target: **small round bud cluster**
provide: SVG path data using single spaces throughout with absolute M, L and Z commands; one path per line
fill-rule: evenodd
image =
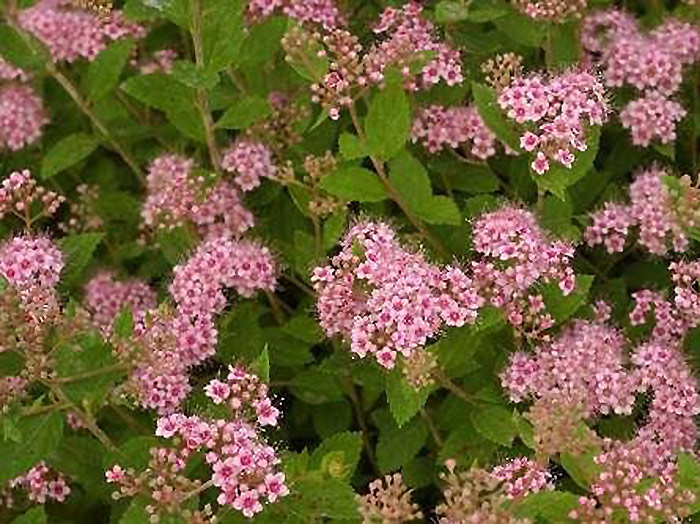
M 70 234 L 100 230 L 103 226 L 103 221 L 96 209 L 96 205 L 100 197 L 100 191 L 99 186 L 95 185 L 79 184 L 76 189 L 77 196 L 69 202 L 70 217 L 59 224 L 59 229 L 65 233 Z
M 504 483 L 501 488 L 508 499 L 516 499 L 525 497 L 530 494 L 546 490 L 553 490 L 552 475 L 544 465 L 525 457 L 518 457 L 510 461 L 495 467 L 491 470 L 491 475 Z
M 4 148 L 15 152 L 35 142 L 41 137 L 43 127 L 49 122 L 48 115 L 43 105 L 42 100 L 30 86 L 12 83 L 0 85 L 0 154 Z
M 226 237 L 237 237 L 253 225 L 253 215 L 243 206 L 241 193 L 231 182 L 224 180 L 212 180 L 212 177 L 197 173 L 194 162 L 190 159 L 179 155 L 167 154 L 158 157 L 151 164 L 147 178 L 147 197 L 141 212 L 144 225 L 149 228 L 172 228 L 188 223 L 194 225 L 204 238 Z
M 76 9 L 72 0 L 42 0 L 33 6 L 20 12 L 19 17 L 20 25 L 48 47 L 54 62 L 66 61 L 73 62 L 81 58 L 92 61 L 112 41 L 131 36 L 137 38 L 145 36 L 146 32 L 145 28 L 125 20 L 122 12 L 114 10 L 103 17 L 84 10 Z
M 231 419 L 208 419 L 176 413 L 159 418 L 155 435 L 172 441 L 172 448 L 151 448 L 152 459 L 147 469 L 140 473 L 115 465 L 106 472 L 107 481 L 119 485 L 118 498 L 140 494 L 152 500 L 149 512 L 155 516 L 177 512 L 183 502 L 209 485 L 219 488 L 217 503 L 230 506 L 248 518 L 263 510 L 263 502 L 272 503 L 289 493 L 283 473 L 277 471 L 279 460 L 274 449 L 265 442 L 262 432 L 262 425 L 276 425 L 278 412 L 266 396 L 266 388 L 257 377 L 240 368 L 231 368 L 227 382 L 213 381 L 205 388 L 207 395 L 217 403 L 226 402 L 231 409 Z M 188 479 L 185 472 L 189 459 L 202 453 L 211 470 L 211 478 L 206 484 Z
M 281 157 L 288 148 L 300 143 L 304 139 L 300 130 L 306 129 L 304 124 L 310 116 L 310 109 L 304 100 L 292 100 L 291 96 L 284 92 L 274 91 L 268 95 L 268 102 L 272 112 L 265 118 L 254 123 L 246 132 L 246 136 L 250 141 L 263 144 L 270 149 L 275 156 Z
M 618 10 L 602 10 L 594 13 L 587 17 L 581 29 L 581 44 L 589 54 L 589 60 L 602 65 L 606 84 L 612 87 L 631 86 L 639 92 L 639 97 L 629 102 L 619 115 L 622 125 L 630 130 L 633 144 L 646 147 L 656 140 L 668 144 L 676 138 L 675 126 L 687 113 L 679 103 L 669 98 L 679 90 L 683 77 L 683 69 L 700 59 L 700 30 L 691 24 L 670 18 L 648 33 L 639 27 L 635 18 L 629 14 Z
M 344 203 L 322 190 L 319 186 L 320 181 L 327 175 L 335 171 L 338 163 L 334 155 L 330 152 L 326 152 L 324 156 L 309 155 L 304 159 L 303 166 L 308 176 L 304 180 L 310 186 L 311 196 L 308 206 L 309 213 L 317 217 L 324 217 L 343 207 Z
M 418 390 L 428 387 L 434 383 L 434 376 L 439 368 L 438 360 L 434 353 L 427 351 L 413 352 L 409 357 L 403 359 L 402 373 L 407 383 L 415 389 Z
M 581 17 L 587 8 L 587 0 L 515 0 L 514 4 L 519 11 L 532 18 L 538 20 L 550 21 L 556 23 L 561 23 L 569 19 Z
M 102 19 L 108 18 L 113 9 L 113 4 L 111 0 L 73 0 L 73 3 L 77 8 L 91 13 Z
M 363 519 L 363 524 L 374 524 L 380 522 L 384 524 L 400 524 L 422 519 L 423 515 L 418 505 L 412 502 L 411 497 L 412 492 L 404 483 L 401 473 L 395 473 L 373 481 L 369 484 L 369 493 L 363 496 L 357 496 L 360 514 Z
M 584 151 L 588 148 L 585 139 L 588 126 L 600 126 L 606 121 L 609 110 L 603 85 L 595 75 L 588 72 L 572 70 L 561 74 L 548 76 L 537 73 L 522 77 L 517 77 L 499 93 L 498 103 L 508 116 L 524 129 L 520 137 L 520 147 L 536 156 L 530 167 L 541 176 L 549 170 L 551 160 L 567 168 L 571 168 L 575 159 L 574 151 Z
M 630 204 L 605 203 L 603 209 L 590 214 L 593 222 L 586 230 L 584 236 L 589 246 L 603 244 L 609 253 L 622 252 L 631 228 L 639 228 L 638 243 L 650 252 L 659 255 L 665 255 L 670 248 L 680 253 L 688 250 L 689 242 L 684 229 L 694 225 L 695 218 L 685 209 L 686 223 L 677 211 L 677 199 L 683 195 L 673 195 L 665 182 L 670 174 L 660 166 L 654 165 L 637 173 L 629 189 Z
M 444 501 L 436 507 L 436 513 L 439 518 L 439 524 L 532 524 L 530 520 L 513 517 L 506 507 L 508 498 L 503 491 L 502 486 L 503 482 L 487 471 L 473 466 L 469 471 L 456 471 L 454 461 L 447 461 L 448 472 L 439 475 L 445 484 L 443 491 Z
M 48 466 L 42 461 L 32 468 L 25 474 L 10 481 L 9 486 L 14 489 L 25 489 L 30 501 L 40 504 L 43 504 L 50 500 L 57 502 L 64 502 L 71 491 L 67 483 L 65 478 L 61 473 L 50 470 Z
M 341 252 L 332 258 L 328 266 L 314 268 L 312 281 L 318 294 L 317 309 L 321 325 L 329 336 L 340 334 L 350 343 L 351 351 L 362 358 L 371 353 L 383 367 L 392 369 L 399 353 L 408 358 L 438 332 L 442 325 L 461 326 L 475 321 L 481 299 L 474 290 L 471 280 L 458 268 L 447 267 L 443 270 L 427 262 L 421 254 L 405 250 L 399 243 L 394 231 L 385 223 L 361 222 L 352 227 L 341 242 Z
M 32 223 L 42 217 L 48 217 L 54 214 L 60 205 L 65 201 L 64 197 L 37 184 L 36 180 L 32 177 L 29 170 L 24 170 L 20 172 L 13 172 L 0 183 L 0 220 L 10 212 L 25 222 L 25 226 L 29 227 Z
M 553 319 L 546 311 L 542 297 L 531 289 L 537 283 L 556 283 L 565 296 L 574 290 L 576 281 L 574 272 L 570 265 L 574 252 L 573 246 L 563 241 L 549 240 L 538 224 L 533 214 L 528 211 L 508 205 L 499 210 L 482 215 L 473 224 L 473 246 L 479 257 L 472 264 L 472 277 L 477 290 L 492 306 L 503 309 L 509 322 L 517 329 L 534 337 L 553 325 Z
M 109 336 L 114 320 L 125 307 L 129 307 L 132 317 L 137 324 L 143 322 L 146 313 L 156 307 L 156 294 L 145 282 L 135 279 L 123 281 L 117 280 L 112 272 L 106 271 L 101 271 L 86 284 L 84 302 L 85 308 L 90 312 L 92 321 L 105 335 Z
M 481 65 L 481 71 L 486 76 L 486 80 L 495 90 L 500 91 L 512 83 L 515 78 L 521 76 L 522 72 L 522 56 L 513 53 L 497 54 L 494 58 L 489 59 Z
M 238 187 L 244 192 L 250 191 L 259 186 L 262 178 L 275 178 L 277 171 L 271 152 L 264 144 L 248 139 L 239 139 L 226 150 L 221 164 L 223 169 L 227 172 L 235 174 L 234 180 Z
M 467 150 L 477 159 L 484 160 L 496 154 L 496 137 L 490 130 L 479 115 L 475 107 L 447 107 L 432 105 L 419 111 L 413 122 L 412 131 L 412 140 L 419 143 L 431 153 L 439 152 L 446 147 L 456 149 L 461 147 Z

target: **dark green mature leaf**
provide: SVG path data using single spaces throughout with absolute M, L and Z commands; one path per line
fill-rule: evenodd
M 319 368 L 311 368 L 296 375 L 292 380 L 290 384 L 290 391 L 297 397 L 310 404 L 320 404 L 337 401 L 343 398 L 343 392 L 337 379 L 329 373 Z
M 323 479 L 304 479 L 295 483 L 295 495 L 301 498 L 298 504 L 293 503 L 295 508 L 295 513 L 303 512 L 306 518 L 305 522 L 324 517 L 336 520 L 352 520 L 356 521 L 359 517 L 355 492 L 347 482 L 339 479 L 327 478 Z
M 252 302 L 243 302 L 236 305 L 221 318 L 219 325 L 220 332 L 218 354 L 219 358 L 226 363 L 241 359 L 247 361 L 251 361 L 261 354 L 266 344 L 262 329 L 259 323 L 259 318 L 263 311 Z M 273 346 L 271 351 L 274 359 L 275 350 Z
M 414 389 L 411 385 L 407 384 L 400 369 L 396 366 L 386 377 L 386 392 L 389 408 L 395 421 L 399 428 L 401 427 L 414 417 L 424 405 L 431 391 L 431 388 L 423 388 L 419 390 Z
M 178 60 L 173 65 L 171 74 L 177 81 L 186 86 L 195 89 L 211 89 L 218 83 L 219 79 L 218 74 L 197 66 L 195 63 L 187 60 Z
M 365 124 L 365 129 L 368 149 L 371 154 L 383 160 L 388 160 L 402 149 L 410 134 L 411 119 L 409 102 L 399 78 L 392 77 L 388 79 L 385 87 L 373 96 Z
M 175 24 L 182 28 L 187 28 L 189 24 L 189 9 L 188 0 L 139 0 L 146 8 L 154 10 Z
M 271 111 L 268 101 L 262 97 L 255 95 L 251 95 L 238 100 L 229 107 L 216 123 L 216 127 L 227 129 L 246 129 L 256 122 L 268 116 Z
M 241 66 L 252 67 L 260 65 L 266 62 L 274 57 L 280 49 L 280 41 L 287 28 L 287 19 L 280 16 L 274 16 L 262 22 L 253 25 L 243 43 L 244 53 L 239 53 L 236 59 L 236 64 Z
M 327 438 L 337 433 L 345 431 L 351 427 L 353 416 L 352 407 L 349 401 L 345 400 L 341 401 L 313 406 L 311 409 L 312 422 L 315 430 L 321 438 Z
M 62 171 L 76 164 L 90 155 L 98 146 L 99 142 L 95 137 L 82 133 L 77 133 L 68 136 L 60 140 L 49 149 L 42 160 L 41 178 L 45 179 L 49 178 Z
M 472 86 L 472 90 L 479 114 L 491 131 L 503 142 L 516 151 L 520 150 L 518 135 L 498 105 L 496 93 L 490 87 L 473 81 Z
M 134 39 L 128 38 L 122 40 L 118 40 L 112 43 L 98 55 L 96 59 L 90 63 L 85 80 L 85 88 L 88 98 L 94 101 L 99 99 L 111 91 L 117 86 L 120 77 L 133 50 L 135 43 Z
M 94 438 L 86 436 L 67 436 L 62 439 L 58 448 L 49 462 L 51 466 L 69 477 L 75 482 L 79 483 L 84 490 L 93 497 L 109 500 L 111 489 L 105 482 L 103 464 L 102 460 L 104 449 L 100 443 Z
M 111 469 L 116 463 L 125 469 L 132 468 L 137 471 L 146 469 L 151 458 L 150 451 L 152 447 L 162 446 L 162 440 L 152 436 L 139 436 L 130 438 L 120 445 L 117 451 L 107 451 L 103 456 L 103 466 L 104 470 Z
M 63 436 L 63 415 L 57 411 L 24 417 L 18 421 L 15 429 L 18 433 L 17 441 L 4 440 L 0 439 L 0 482 L 4 482 L 14 478 L 26 472 L 40 461 L 49 458 L 57 448 Z
M 532 172 L 532 177 L 541 189 L 549 191 L 562 200 L 566 200 L 566 192 L 567 188 L 574 184 L 582 178 L 593 168 L 593 164 L 598 152 L 600 136 L 600 128 L 596 127 L 590 127 L 586 139 L 587 149 L 583 152 L 577 152 L 575 161 L 570 170 L 556 162 L 550 162 L 550 168 L 545 174 L 541 175 Z
M 543 286 L 542 293 L 545 303 L 547 312 L 551 314 L 554 319 L 557 323 L 563 322 L 576 312 L 580 307 L 586 303 L 591 285 L 595 277 L 588 275 L 577 275 L 576 280 L 576 287 L 574 291 L 565 297 L 557 284 L 552 283 Z
M 361 432 L 342 432 L 334 435 L 324 440 L 311 455 L 310 466 L 315 469 L 321 469 L 328 475 L 334 478 L 350 479 L 354 473 L 360 458 L 363 443 Z
M 76 285 L 83 281 L 86 276 L 85 271 L 92 259 L 95 251 L 103 238 L 103 234 L 99 233 L 83 233 L 66 236 L 59 242 L 59 246 L 64 255 L 65 265 L 61 277 L 61 283 L 63 287 L 71 287 Z
M 187 256 L 196 244 L 197 240 L 196 235 L 191 230 L 184 226 L 179 226 L 172 229 L 165 229 L 158 232 L 156 236 L 157 243 L 166 259 L 173 265 L 180 263 L 183 258 Z
M 459 225 L 462 219 L 459 210 L 454 202 L 448 197 L 440 195 L 438 196 L 432 196 L 432 198 L 420 206 L 417 212 L 420 218 L 426 223 L 439 225 L 443 224 L 448 225 Z
M 30 509 L 23 514 L 13 520 L 11 524 L 45 524 L 47 521 L 47 517 L 43 506 L 38 506 Z
M 490 168 L 486 165 L 470 165 L 464 164 L 459 166 L 459 169 L 446 174 L 449 178 L 449 183 L 452 189 L 468 193 L 488 193 L 497 191 L 501 188 L 501 183 L 498 178 Z
M 416 455 L 425 444 L 429 433 L 428 427 L 422 418 L 414 418 L 412 421 L 400 428 L 392 425 L 380 432 L 376 451 L 379 468 L 382 473 L 386 473 L 400 468 L 416 456 Z
M 495 405 L 482 406 L 470 412 L 470 418 L 475 428 L 482 436 L 491 441 L 506 446 L 511 445 L 513 440 L 518 434 L 518 430 L 510 411 L 503 407 Z
M 551 44 L 546 50 L 547 53 L 546 58 L 547 62 L 550 67 L 564 67 L 572 65 L 578 62 L 579 58 L 579 47 L 578 24 L 577 20 L 559 24 L 554 24 L 547 30 L 551 32 L 550 36 Z
M 326 176 L 321 180 L 320 185 L 322 189 L 335 196 L 349 201 L 370 202 L 377 202 L 388 198 L 386 191 L 378 176 L 373 172 L 362 168 L 349 166 L 351 167 L 342 167 Z
M 0 55 L 9 62 L 21 68 L 29 70 L 36 70 L 43 66 L 44 60 L 40 53 L 37 52 L 36 46 L 31 45 L 19 34 L 6 24 L 0 24 Z
M 502 33 L 519 44 L 530 47 L 539 47 L 546 34 L 546 24 L 535 20 L 519 12 L 512 8 L 511 12 L 505 16 L 499 18 L 494 21 L 495 24 Z
M 244 16 L 245 1 L 239 0 L 202 0 L 202 51 L 204 68 L 209 75 L 215 74 L 225 69 L 235 61 L 241 52 L 241 48 L 246 36 L 246 30 Z

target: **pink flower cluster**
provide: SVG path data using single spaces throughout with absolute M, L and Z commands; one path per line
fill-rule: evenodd
M 575 158 L 574 151 L 585 151 L 587 146 L 585 141 L 587 126 L 600 126 L 606 121 L 609 109 L 602 83 L 596 76 L 588 72 L 572 70 L 555 76 L 547 76 L 535 73 L 527 76 L 514 78 L 510 85 L 503 89 L 498 98 L 498 103 L 508 116 L 524 127 L 525 131 L 520 138 L 520 144 L 523 149 L 534 154 L 535 158 L 531 165 L 533 170 L 541 175 L 549 170 L 551 160 L 571 169 Z
M 4 148 L 15 152 L 35 142 L 41 135 L 42 129 L 49 121 L 47 114 L 41 99 L 30 86 L 13 83 L 8 83 L 0 86 L 0 153 Z
M 411 1 L 399 9 L 389 7 L 384 10 L 374 28 L 374 33 L 378 35 L 387 35 L 385 39 L 372 47 L 364 58 L 366 82 L 382 85 L 388 67 L 398 67 L 404 76 L 406 87 L 412 89 L 428 88 L 442 81 L 451 86 L 459 84 L 463 81 L 461 61 L 459 52 L 436 38 L 434 25 L 421 15 L 423 8 L 419 3 Z M 411 69 L 420 58 L 420 53 L 430 52 L 435 55 L 421 67 L 419 78 L 415 78 Z
M 235 174 L 235 182 L 242 191 L 247 192 L 259 186 L 262 178 L 274 178 L 278 172 L 274 163 L 271 151 L 264 144 L 248 139 L 238 139 L 226 151 L 222 160 L 222 167 L 225 171 Z
M 503 483 L 503 491 L 507 498 L 512 499 L 517 499 L 522 498 L 530 494 L 541 491 L 554 489 L 553 478 L 547 467 L 533 460 L 526 457 L 518 457 L 506 463 L 495 467 L 491 470 L 491 475 Z
M 473 246 L 480 257 L 472 263 L 472 277 L 477 290 L 492 306 L 503 308 L 510 323 L 520 329 L 527 330 L 533 335 L 553 325 L 553 319 L 546 312 L 542 297 L 530 290 L 535 283 L 555 282 L 566 296 L 575 289 L 575 274 L 570 264 L 574 254 L 574 247 L 563 241 L 550 241 L 537 223 L 533 214 L 528 211 L 511 206 L 506 206 L 499 210 L 484 214 L 473 223 Z
M 447 107 L 432 105 L 419 111 L 414 119 L 412 127 L 412 140 L 419 143 L 432 153 L 440 152 L 444 147 L 455 148 L 471 146 L 470 151 L 473 156 L 483 160 L 496 154 L 496 137 L 485 124 L 479 115 L 475 107 Z
M 141 26 L 125 21 L 121 11 L 112 11 L 106 18 L 90 12 L 74 8 L 74 4 L 69 0 L 42 0 L 35 5 L 22 11 L 19 16 L 20 25 L 47 46 L 55 62 L 64 61 L 73 62 L 80 58 L 92 60 L 112 41 L 130 36 L 138 38 L 145 36 L 146 30 Z
M 590 54 L 589 58 L 601 64 L 603 68 L 606 84 L 612 87 L 631 86 L 641 92 L 641 97 L 628 103 L 620 115 L 623 126 L 631 131 L 633 144 L 645 147 L 656 139 L 663 143 L 669 143 L 676 139 L 675 124 L 687 114 L 680 104 L 669 99 L 681 86 L 683 68 L 692 64 L 700 58 L 700 30 L 691 24 L 669 19 L 650 32 L 645 32 L 638 26 L 635 18 L 626 13 L 615 10 L 598 11 L 587 17 L 582 27 L 581 36 L 582 45 Z
M 254 410 L 255 418 L 260 426 L 275 426 L 280 412 L 272 403 L 268 395 L 268 387 L 256 375 L 249 373 L 241 367 L 229 367 L 229 372 L 225 381 L 213 380 L 205 387 L 205 394 L 216 404 L 226 403 L 235 415 L 249 408 Z
M 226 382 L 214 380 L 205 388 L 209 396 L 217 403 L 227 402 L 232 410 L 232 420 L 206 420 L 199 417 L 175 413 L 158 419 L 156 436 L 175 440 L 175 448 L 153 448 L 151 468 L 137 477 L 135 473 L 116 465 L 106 473 L 107 482 L 120 484 L 121 495 L 135 495 L 145 487 L 155 503 L 150 507 L 153 514 L 159 513 L 155 506 L 170 506 L 170 510 L 179 511 L 178 502 L 189 495 L 179 487 L 185 483 L 180 478 L 189 458 L 196 453 L 202 453 L 212 472 L 211 483 L 220 490 L 217 503 L 233 507 L 248 518 L 263 510 L 263 502 L 272 503 L 289 493 L 283 473 L 276 471 L 280 461 L 274 449 L 264 441 L 261 425 L 276 425 L 278 413 L 267 396 L 267 389 L 256 376 L 249 374 L 240 368 L 231 368 Z M 157 468 L 163 462 L 167 468 Z
M 193 224 L 204 238 L 226 237 L 237 237 L 253 225 L 253 215 L 243 206 L 241 193 L 231 182 L 224 180 L 209 182 L 205 176 L 196 174 L 194 161 L 183 156 L 172 154 L 158 156 L 151 164 L 147 178 L 147 197 L 141 213 L 144 224 L 150 228 L 162 228 L 175 227 L 186 222 Z
M 249 16 L 254 20 L 258 20 L 270 16 L 277 10 L 281 11 L 285 15 L 302 23 L 313 23 L 318 24 L 326 28 L 332 28 L 336 27 L 342 23 L 342 18 L 340 13 L 333 0 L 250 0 L 247 8 Z
M 329 265 L 313 269 L 312 281 L 318 294 L 317 309 L 321 325 L 329 336 L 340 334 L 350 342 L 352 351 L 362 358 L 371 353 L 383 367 L 392 368 L 399 353 L 408 357 L 439 331 L 443 323 L 453 326 L 460 326 L 475 321 L 481 300 L 474 290 L 471 280 L 460 269 L 449 267 L 443 270 L 427 262 L 421 254 L 405 250 L 399 243 L 393 230 L 385 223 L 361 222 L 351 228 L 341 243 L 341 252 L 332 258 Z
M 22 488 L 26 490 L 29 500 L 39 504 L 43 504 L 50 500 L 62 503 L 71 491 L 64 476 L 57 472 L 51 471 L 47 465 L 42 461 L 32 468 L 24 475 L 11 480 L 9 484 L 11 488 Z
M 135 279 L 120 281 L 116 279 L 114 273 L 107 271 L 101 271 L 86 284 L 85 289 L 84 305 L 91 314 L 93 323 L 107 335 L 111 332 L 112 324 L 114 320 L 124 307 L 128 306 L 136 323 L 141 323 L 144 319 L 146 312 L 156 307 L 156 294 L 145 282 Z
M 275 262 L 268 249 L 254 242 L 218 238 L 202 243 L 189 260 L 174 269 L 174 277 L 169 290 L 176 304 L 175 314 L 145 326 L 142 336 L 145 354 L 141 355 L 131 380 L 141 404 L 162 414 L 172 413 L 189 392 L 187 369 L 200 363 L 216 351 L 217 334 L 214 317 L 226 306 L 226 298 L 222 289 L 232 287 L 242 296 L 250 297 L 258 290 L 273 290 L 276 282 L 276 269 Z
M 630 414 L 634 403 L 636 383 L 629 375 L 625 366 L 625 339 L 617 330 L 601 324 L 578 321 L 563 331 L 554 341 L 538 346 L 533 354 L 518 352 L 513 354 L 507 368 L 501 376 L 502 384 L 513 402 L 520 402 L 529 398 L 549 400 L 565 399 L 573 406 L 581 407 L 586 417 L 607 413 Z
M 29 169 L 12 173 L 0 183 L 0 219 L 11 212 L 23 220 L 30 222 L 41 216 L 49 216 L 55 213 L 60 205 L 65 201 L 64 197 L 37 184 L 36 180 L 32 177 Z M 33 215 L 36 210 L 32 208 L 37 203 L 40 208 L 38 215 Z
M 26 235 L 12 238 L 0 245 L 0 275 L 12 285 L 20 289 L 27 289 L 38 285 L 45 289 L 51 289 L 56 286 L 64 263 L 62 253 L 56 248 L 47 236 L 34 236 Z
M 631 228 L 637 227 L 639 231 L 639 243 L 652 253 L 659 255 L 665 254 L 671 245 L 676 252 L 682 252 L 688 249 L 689 242 L 684 232 L 681 220 L 675 209 L 675 204 L 663 180 L 668 174 L 661 166 L 654 166 L 638 172 L 629 190 L 630 203 L 626 205 L 607 202 L 602 210 L 591 213 L 592 225 L 585 230 L 585 239 L 590 246 L 604 244 L 609 253 L 622 252 Z

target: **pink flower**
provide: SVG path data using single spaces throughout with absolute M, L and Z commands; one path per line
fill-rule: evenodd
M 537 154 L 534 161 L 532 162 L 531 166 L 534 171 L 540 175 L 542 175 L 549 170 L 549 162 L 547 158 L 541 150 Z
M 259 493 L 255 490 L 248 490 L 240 493 L 240 494 L 234 501 L 232 505 L 237 510 L 242 512 L 243 515 L 250 518 L 251 517 L 263 509 L 259 501 Z
M 223 402 L 228 398 L 230 393 L 230 389 L 228 385 L 218 380 L 212 380 L 205 388 L 205 392 L 208 397 L 212 399 L 215 404 L 219 404 Z
M 285 478 L 284 473 L 278 473 L 274 474 L 268 474 L 265 478 L 265 485 L 267 496 L 269 502 L 275 502 L 277 498 L 285 496 L 289 494 L 289 488 L 284 484 Z

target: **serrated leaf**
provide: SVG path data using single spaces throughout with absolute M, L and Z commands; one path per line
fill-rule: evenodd
M 497 137 L 500 140 L 516 151 L 520 151 L 519 139 L 518 135 L 505 115 L 498 104 L 496 94 L 490 87 L 473 81 L 472 86 L 472 91 L 477 107 L 477 111 L 487 126 Z
M 43 60 L 41 55 L 34 46 L 28 44 L 19 34 L 6 24 L 0 24 L 0 55 L 12 64 L 18 67 L 29 70 L 36 70 L 43 66 Z
M 552 44 L 546 51 L 547 53 L 546 57 L 547 65 L 553 68 L 570 66 L 579 62 L 579 48 L 578 21 L 569 21 L 569 22 L 558 24 L 554 24 L 547 30 L 551 32 L 550 37 Z
M 173 65 L 171 73 L 172 77 L 185 86 L 195 89 L 212 89 L 219 82 L 219 77 L 217 73 L 199 67 L 195 64 L 186 60 L 177 60 Z
M 425 222 L 429 224 L 442 225 L 459 225 L 462 220 L 459 210 L 454 202 L 447 196 L 440 195 L 433 196 L 419 207 L 417 211 L 418 216 Z
M 114 320 L 112 328 L 112 331 L 115 336 L 124 339 L 128 339 L 133 334 L 134 326 L 135 326 L 130 304 L 124 305 L 119 313 Z
M 386 191 L 378 177 L 374 172 L 362 168 L 349 166 L 351 167 L 342 167 L 326 176 L 321 181 L 319 185 L 324 190 L 333 195 L 348 201 L 369 202 L 376 202 L 384 200 L 388 198 Z
M 246 129 L 256 122 L 265 118 L 272 112 L 268 101 L 261 97 L 256 95 L 251 95 L 238 100 L 230 106 L 217 122 L 216 127 L 227 129 Z
M 591 485 L 599 471 L 600 467 L 594 461 L 594 456 L 598 453 L 594 450 L 576 455 L 568 453 L 561 453 L 560 460 L 561 465 L 569 475 L 578 485 L 586 490 L 590 489 Z
M 258 357 L 251 363 L 250 367 L 252 372 L 257 375 L 260 380 L 266 383 L 270 381 L 270 363 L 268 349 L 266 345 L 265 347 Z
M 65 265 L 61 275 L 61 285 L 64 287 L 71 287 L 81 282 L 86 277 L 85 272 L 93 257 L 95 251 L 103 238 L 103 234 L 99 233 L 82 233 L 67 236 L 60 240 L 59 246 L 64 256 Z
M 396 366 L 386 377 L 386 389 L 387 399 L 391 413 L 398 427 L 400 428 L 415 416 L 425 404 L 431 391 L 428 387 L 417 390 L 407 384 L 400 369 Z
M 339 479 L 326 478 L 324 479 L 305 479 L 298 481 L 295 485 L 295 492 L 301 499 L 295 506 L 295 513 L 303 512 L 306 516 L 306 522 L 324 517 L 331 519 L 344 520 L 357 520 L 359 516 L 355 492 L 347 482 Z
M 14 478 L 26 472 L 40 461 L 49 458 L 57 448 L 63 436 L 63 415 L 57 411 L 24 417 L 17 422 L 17 429 L 21 436 L 18 442 L 0 440 L 0 462 L 2 466 L 0 470 L 0 481 L 3 482 Z
M 429 433 L 427 426 L 421 418 L 415 418 L 404 426 L 400 428 L 393 425 L 380 432 L 378 440 L 376 453 L 379 468 L 381 473 L 385 473 L 396 470 L 400 468 L 414 458 L 416 455 L 425 444 Z
M 401 150 L 409 137 L 411 125 L 411 120 L 409 102 L 407 97 L 403 90 L 400 78 L 390 78 L 383 89 L 379 90 L 372 98 L 365 124 L 365 128 L 368 149 L 371 154 L 383 160 L 388 160 Z
M 324 440 L 311 455 L 310 466 L 316 469 L 326 466 L 324 473 L 334 478 L 350 479 L 354 473 L 360 458 L 362 447 L 362 434 L 359 432 L 343 432 L 332 436 Z
M 203 67 L 210 76 L 223 70 L 233 63 L 241 52 L 241 48 L 246 36 L 246 27 L 244 17 L 245 2 L 241 0 L 203 0 L 201 17 L 202 25 L 202 49 Z
M 56 143 L 47 151 L 42 161 L 41 178 L 46 179 L 76 164 L 90 155 L 98 146 L 99 142 L 95 137 L 82 133 L 77 133 L 67 136 Z
M 522 518 L 527 518 L 534 521 L 538 517 L 542 517 L 553 523 L 561 524 L 573 522 L 569 517 L 569 513 L 579 506 L 579 496 L 573 493 L 557 491 L 541 491 L 529 495 L 515 504 L 513 511 L 515 516 Z
M 470 412 L 470 419 L 475 428 L 482 436 L 491 441 L 504 446 L 511 446 L 513 439 L 517 436 L 518 431 L 511 413 L 504 407 L 492 405 L 482 406 Z
M 88 98 L 93 101 L 98 100 L 111 91 L 118 85 L 119 79 L 124 69 L 136 42 L 130 38 L 114 41 L 109 46 L 99 53 L 95 60 L 90 63 L 85 79 L 85 87 Z
M 291 381 L 289 389 L 298 398 L 310 404 L 320 404 L 337 401 L 343 398 L 343 392 L 337 380 L 334 376 L 327 372 L 318 368 L 312 368 L 297 374 Z
M 576 280 L 576 289 L 565 297 L 557 284 L 552 283 L 542 286 L 542 294 L 546 307 L 547 312 L 554 318 L 555 322 L 559 323 L 563 322 L 576 312 L 587 301 L 588 293 L 595 277 L 588 275 L 577 275 Z

